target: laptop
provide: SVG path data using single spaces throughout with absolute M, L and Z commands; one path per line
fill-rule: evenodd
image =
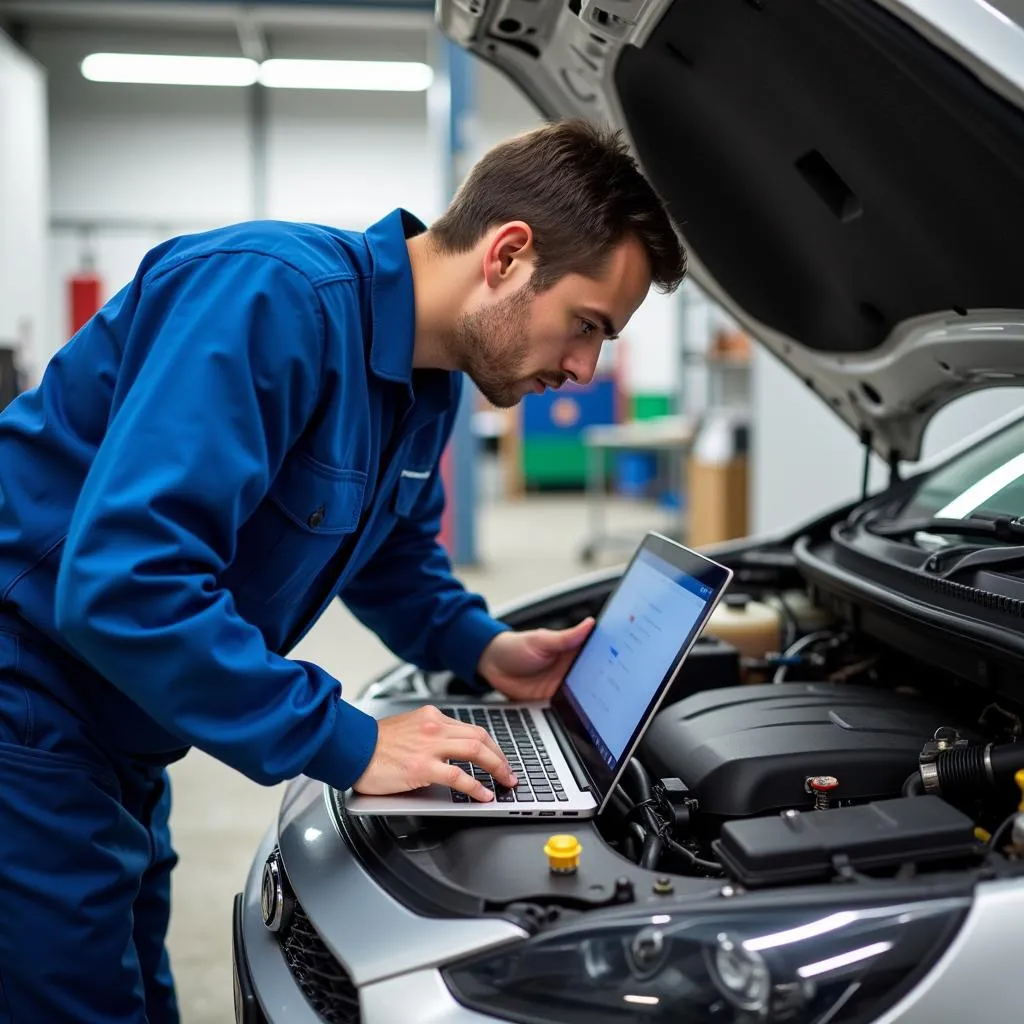
M 446 700 L 438 705 L 451 717 L 488 728 L 520 781 L 512 790 L 499 784 L 485 771 L 468 763 L 456 762 L 497 794 L 494 800 L 482 803 L 446 786 L 434 785 L 400 795 L 370 796 L 348 791 L 344 805 L 352 815 L 395 815 L 481 817 L 592 817 L 603 811 L 625 768 L 692 648 L 733 577 L 732 571 L 658 534 L 649 533 L 637 549 L 551 701 L 512 703 L 502 700 Z M 379 719 L 427 703 L 421 698 L 372 701 L 365 709 Z

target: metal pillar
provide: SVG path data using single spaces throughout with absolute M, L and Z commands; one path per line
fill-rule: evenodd
M 254 220 L 266 219 L 268 215 L 267 186 L 267 103 L 266 90 L 263 85 L 256 83 L 249 87 L 250 164 L 252 196 L 251 215 Z
M 249 100 L 248 110 L 250 137 L 250 165 L 252 197 L 251 206 L 251 218 L 258 220 L 268 217 L 267 191 L 267 138 L 268 126 L 266 89 L 257 81 L 248 88 Z M 238 18 L 236 26 L 240 50 L 244 56 L 257 62 L 262 62 L 268 55 L 267 43 L 262 29 L 249 10 Z
M 447 205 L 466 173 L 472 160 L 469 134 L 474 108 L 473 57 L 445 38 L 436 29 L 432 44 L 435 79 L 428 97 L 428 120 L 440 157 L 442 206 Z M 467 377 L 464 381 L 463 396 L 446 457 L 448 463 L 446 476 L 451 559 L 455 565 L 474 565 L 477 561 L 476 531 L 478 440 L 471 425 L 478 392 Z

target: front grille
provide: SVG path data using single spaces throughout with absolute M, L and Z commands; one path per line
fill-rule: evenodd
M 301 908 L 296 904 L 288 931 L 281 936 L 281 946 L 288 966 L 308 1001 L 327 1024 L 360 1024 L 361 1018 L 357 989 L 345 968 L 329 951 Z

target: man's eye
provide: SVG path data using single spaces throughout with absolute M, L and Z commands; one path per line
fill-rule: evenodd
M 584 319 L 580 319 L 580 334 L 584 337 L 588 337 L 597 330 L 596 325 Z

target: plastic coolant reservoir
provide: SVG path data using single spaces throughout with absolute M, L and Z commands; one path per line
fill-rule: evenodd
M 739 593 L 727 595 L 711 616 L 705 632 L 737 647 L 741 657 L 762 660 L 770 653 L 780 653 L 786 634 L 789 614 L 797 621 L 800 635 L 828 625 L 828 616 L 813 606 L 801 591 L 783 593 L 787 615 L 778 597 L 769 595 L 759 601 Z

